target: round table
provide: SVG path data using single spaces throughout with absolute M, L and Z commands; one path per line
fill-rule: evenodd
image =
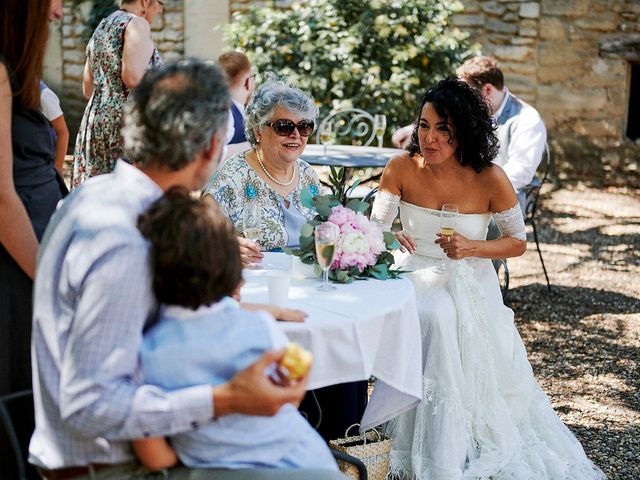
M 309 316 L 304 323 L 279 322 L 290 339 L 310 350 L 314 356 L 314 363 L 309 380 L 309 390 L 331 385 L 369 379 L 373 374 L 377 381 L 361 422 L 363 430 L 378 425 L 417 405 L 422 395 L 422 372 L 421 335 L 413 285 L 408 279 L 355 281 L 350 284 L 335 284 L 336 290 L 325 292 L 315 289 L 320 283 L 320 278 L 303 278 L 292 276 L 287 307 L 304 310 Z M 266 278 L 270 270 L 290 269 L 291 257 L 283 253 L 267 253 L 259 270 L 247 270 L 243 272 L 246 283 L 241 290 L 242 301 L 254 303 L 268 303 L 268 296 Z

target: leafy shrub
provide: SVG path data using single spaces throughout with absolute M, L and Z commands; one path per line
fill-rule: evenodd
M 226 31 L 228 45 L 246 53 L 260 72 L 272 71 L 312 94 L 321 107 L 321 117 L 334 108 L 355 107 L 374 113 L 386 113 L 389 127 L 393 128 L 413 121 L 420 98 L 429 85 L 454 72 L 455 68 L 470 53 L 465 34 L 449 24 L 452 14 L 461 10 L 463 5 L 452 0 L 301 0 L 290 9 L 267 8 L 256 6 L 235 13 Z

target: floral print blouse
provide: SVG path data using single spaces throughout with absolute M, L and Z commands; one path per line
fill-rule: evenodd
M 261 236 L 257 241 L 263 250 L 272 250 L 288 246 L 298 246 L 300 229 L 305 222 L 315 218 L 316 212 L 301 204 L 301 192 L 306 188 L 314 196 L 320 192 L 320 184 L 317 175 L 307 163 L 301 160 L 297 161 L 299 177 L 296 187 L 286 199 L 290 202 L 288 210 L 284 205 L 284 198 L 259 176 L 255 170 L 247 163 L 244 152 L 236 155 L 227 160 L 213 176 L 203 191 L 203 195 L 209 194 L 215 199 L 224 214 L 230 219 L 239 235 L 243 234 L 242 213 L 245 202 L 259 202 L 262 206 L 263 223 Z M 300 219 L 293 233 L 291 230 L 291 217 Z

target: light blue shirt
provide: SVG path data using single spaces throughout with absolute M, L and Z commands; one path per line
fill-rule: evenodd
M 200 385 L 168 392 L 142 382 L 138 355 L 145 323 L 154 316 L 157 308 L 152 292 L 148 260 L 148 245 L 136 227 L 137 216 L 162 194 L 160 188 L 137 168 L 119 161 L 113 173 L 94 177 L 72 192 L 51 219 L 40 248 L 34 291 L 34 315 L 32 349 L 36 426 L 29 449 L 31 463 L 50 469 L 94 463 L 120 463 L 134 459 L 127 440 L 140 437 L 169 435 L 192 429 L 194 425 L 209 422 L 213 415 L 212 386 Z
M 159 322 L 146 332 L 141 353 L 141 359 L 145 380 L 166 390 L 188 387 L 204 383 L 216 385 L 229 381 L 236 372 L 249 366 L 267 351 L 283 348 L 288 340 L 272 317 L 263 312 L 250 312 L 239 309 L 235 301 L 228 298 L 212 306 L 202 306 L 196 311 L 176 306 L 170 306 L 163 309 Z M 275 415 L 270 417 L 235 414 L 222 417 L 214 422 L 171 437 L 171 444 L 184 465 L 193 468 L 316 468 L 336 469 L 336 465 L 326 444 L 293 405 L 287 404 Z

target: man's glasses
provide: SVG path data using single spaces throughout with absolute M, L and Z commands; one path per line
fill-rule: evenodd
M 290 136 L 296 127 L 301 137 L 306 137 L 310 136 L 314 129 L 315 125 L 313 121 L 303 120 L 296 124 L 292 120 L 284 119 L 280 119 L 272 122 L 267 122 L 266 125 L 272 127 L 277 135 L 282 136 Z

